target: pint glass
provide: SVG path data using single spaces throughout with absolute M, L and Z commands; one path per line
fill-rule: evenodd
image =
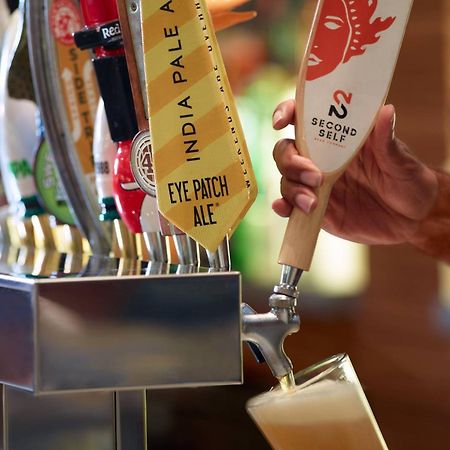
M 248 412 L 259 427 L 274 450 L 388 450 L 348 356 L 341 353 L 300 372 L 295 377 L 297 386 L 286 392 L 278 387 L 249 401 L 247 405 Z

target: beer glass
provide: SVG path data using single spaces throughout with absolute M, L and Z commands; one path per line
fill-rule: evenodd
M 247 411 L 259 427 L 274 450 L 388 450 L 360 384 L 349 358 L 345 353 L 327 359 L 300 372 L 295 377 L 296 385 L 292 390 L 284 391 L 279 387 L 252 399 L 247 404 Z

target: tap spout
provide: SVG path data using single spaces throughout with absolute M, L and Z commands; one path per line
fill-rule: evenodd
M 296 289 L 287 289 L 285 285 L 280 284 L 274 287 L 274 292 L 269 298 L 270 312 L 263 314 L 257 314 L 252 308 L 245 304 L 242 305 L 243 319 L 243 340 L 257 347 L 264 357 L 274 376 L 280 379 L 291 373 L 293 368 L 292 364 L 284 350 L 284 341 L 287 336 L 298 331 L 300 327 L 300 318 L 296 311 L 296 305 L 298 293 Z

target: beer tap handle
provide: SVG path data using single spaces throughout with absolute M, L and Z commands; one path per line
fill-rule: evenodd
M 323 185 L 317 190 L 318 204 L 312 213 L 306 214 L 295 208 L 290 218 L 279 258 L 279 263 L 305 270 L 309 270 L 317 239 L 330 194 L 334 183 L 359 152 L 374 126 L 379 111 L 386 99 L 412 5 L 412 0 L 392 2 L 387 1 L 372 8 L 371 15 L 380 16 L 365 23 L 360 23 L 359 13 L 350 14 L 351 6 L 345 6 L 344 17 L 351 29 L 361 28 L 353 37 L 351 33 L 346 37 L 353 41 L 341 63 L 330 65 L 330 58 L 335 58 L 326 47 L 331 34 L 327 25 L 334 3 L 318 0 L 317 6 L 306 51 L 299 74 L 296 95 L 296 121 L 295 125 L 296 147 L 303 156 L 310 158 L 324 175 Z
M 318 203 L 313 211 L 307 214 L 295 206 L 289 219 L 282 244 L 279 257 L 279 263 L 285 265 L 304 270 L 309 270 L 312 262 L 314 252 L 324 216 L 328 203 L 329 196 L 332 189 L 335 177 L 326 177 L 324 185 L 317 191 Z
M 131 147 L 130 160 L 133 175 L 141 189 L 147 194 L 144 200 L 141 211 L 141 222 L 144 235 L 144 241 L 151 256 L 158 261 L 166 262 L 169 260 L 163 226 L 165 220 L 159 213 L 156 197 L 156 189 L 154 183 L 151 143 L 151 139 L 149 131 L 147 98 L 143 95 L 145 87 L 145 74 L 144 70 L 140 3 L 133 0 L 117 1 L 117 7 L 129 77 L 139 132 L 134 136 Z M 145 171 L 147 183 L 143 183 L 140 171 Z M 139 164 L 138 159 L 146 162 Z
M 146 97 L 143 93 L 145 88 L 145 75 L 143 57 L 143 51 L 141 35 L 141 18 L 140 3 L 133 0 L 117 1 L 118 16 L 120 21 L 123 43 L 125 52 L 134 104 L 139 130 L 148 130 L 149 126 L 148 121 L 148 110 Z
M 34 86 L 45 126 L 46 133 L 61 180 L 62 185 L 73 212 L 75 222 L 88 240 L 93 254 L 110 254 L 111 244 L 107 230 L 98 219 L 98 208 L 91 182 L 94 169 L 92 161 L 92 133 L 94 114 L 98 99 L 97 87 L 89 66 L 89 56 L 81 53 L 75 46 L 71 32 L 73 28 L 80 20 L 80 12 L 78 2 L 55 2 L 48 0 L 34 0 L 27 3 L 27 21 L 30 33 L 28 35 Z M 73 90 L 77 69 L 84 67 L 84 90 L 75 95 Z M 66 20 L 60 21 L 53 19 L 63 16 Z M 81 132 L 74 133 L 74 128 Z

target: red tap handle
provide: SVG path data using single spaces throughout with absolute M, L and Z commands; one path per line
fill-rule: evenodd
M 113 175 L 113 187 L 115 203 L 119 213 L 129 229 L 134 233 L 138 233 L 142 231 L 140 215 L 145 194 L 136 183 L 131 171 L 130 156 L 131 140 L 138 131 L 127 70 L 119 20 L 119 15 L 116 0 L 80 0 L 80 4 L 85 26 L 83 30 L 75 34 L 75 41 L 80 48 L 93 49 L 96 56 L 94 64 L 101 92 L 104 102 L 112 139 L 118 143 L 118 151 L 115 159 Z M 104 35 L 111 37 L 104 40 Z
M 124 55 L 124 51 L 121 39 L 121 32 L 119 22 L 119 18 L 116 0 L 80 0 L 81 10 L 85 25 L 85 29 L 75 34 L 75 41 L 80 48 L 92 48 L 97 58 Z M 94 41 L 99 41 L 94 45 L 87 45 L 84 47 L 80 44 L 80 39 L 86 39 L 90 40 L 94 35 Z M 102 42 L 103 33 L 111 38 L 113 44 L 107 42 L 111 39 L 106 38 L 106 42 Z M 96 33 L 100 38 L 95 37 Z
M 116 0 L 80 0 L 80 4 L 84 20 L 87 27 L 93 27 L 117 20 L 118 20 L 118 14 Z

